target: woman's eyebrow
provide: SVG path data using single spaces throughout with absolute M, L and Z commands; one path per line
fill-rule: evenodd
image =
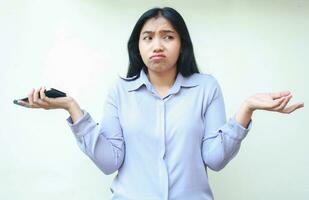
M 161 30 L 158 32 L 163 33 L 175 33 L 175 31 L 169 30 Z
M 151 34 L 155 32 L 152 31 L 143 31 L 142 34 Z
M 175 33 L 175 31 L 169 30 L 160 30 L 159 33 Z M 154 32 L 155 31 L 151 31 L 145 30 L 147 31 L 143 31 L 142 34 L 153 34 Z

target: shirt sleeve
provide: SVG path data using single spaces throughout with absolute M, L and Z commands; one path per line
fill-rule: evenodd
M 240 148 L 241 142 L 246 136 L 252 125 L 251 120 L 250 122 L 247 128 L 246 128 L 241 125 L 235 120 L 235 115 L 226 122 L 226 117 L 225 112 L 224 101 L 220 86 L 216 80 L 214 83 L 210 93 L 210 97 L 207 103 L 206 110 L 204 113 L 204 125 L 205 129 L 204 136 L 202 142 L 202 156 L 205 164 L 214 171 L 218 171 L 224 168 L 229 161 L 237 154 Z
M 125 150 L 124 145 L 124 141 L 121 127 L 119 121 L 117 104 L 116 99 L 116 93 L 115 89 L 110 91 L 108 95 L 105 103 L 103 117 L 99 126 L 96 122 L 95 122 L 87 111 L 83 110 L 83 116 L 77 121 L 73 124 L 71 117 L 67 118 L 67 122 L 75 136 L 78 144 L 80 148 L 98 167 L 105 174 L 111 174 L 120 168 L 121 164 L 123 163 Z

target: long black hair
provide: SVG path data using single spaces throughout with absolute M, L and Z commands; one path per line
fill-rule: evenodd
M 181 44 L 180 54 L 177 61 L 177 72 L 181 73 L 185 78 L 195 73 L 199 73 L 194 54 L 193 47 L 187 27 L 182 17 L 175 9 L 168 7 L 163 8 L 153 8 L 145 12 L 138 20 L 134 27 L 130 37 L 127 45 L 129 57 L 129 66 L 127 74 L 127 78 L 134 78 L 129 80 L 134 80 L 138 78 L 142 69 L 147 73 L 148 72 L 147 68 L 142 59 L 139 50 L 139 41 L 140 33 L 142 29 L 144 24 L 148 19 L 159 16 L 162 16 L 168 20 L 172 25 L 180 36 L 180 40 Z

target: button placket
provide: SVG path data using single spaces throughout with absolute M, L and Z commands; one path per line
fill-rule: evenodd
M 165 161 L 165 150 L 166 152 L 165 145 L 165 101 L 161 99 L 158 99 L 158 118 L 157 118 L 159 123 L 158 125 L 158 129 L 160 140 L 160 158 L 161 168 L 160 172 L 162 176 L 160 177 L 162 178 L 161 181 L 163 197 L 164 200 L 168 200 L 168 176 L 167 167 Z
M 160 134 L 162 138 L 162 139 L 161 142 L 162 140 L 161 146 L 162 144 L 161 148 L 162 147 L 161 155 L 162 159 L 165 155 L 165 102 L 162 100 L 161 99 L 159 103 L 160 113 Z

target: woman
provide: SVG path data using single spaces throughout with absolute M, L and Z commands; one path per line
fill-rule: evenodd
M 112 199 L 165 200 L 209 200 L 214 198 L 209 185 L 207 175 L 207 168 L 217 171 L 222 169 L 238 152 L 242 141 L 250 130 L 252 113 L 256 110 L 264 110 L 290 113 L 304 106 L 302 102 L 287 107 L 287 105 L 292 96 L 289 92 L 271 93 L 263 93 L 254 95 L 245 100 L 238 111 L 230 120 L 226 122 L 223 98 L 219 84 L 213 76 L 199 73 L 195 60 L 192 43 L 184 21 L 180 14 L 172 8 L 165 7 L 151 9 L 144 13 L 137 22 L 129 39 L 128 48 L 130 64 L 126 78 L 120 78 L 115 87 L 111 89 L 106 100 L 104 115 L 99 127 L 87 111 L 81 109 L 75 99 L 69 96 L 54 99 L 44 96 L 44 87 L 33 90 L 28 96 L 29 102 L 20 102 L 26 106 L 32 108 L 54 109 L 59 108 L 67 110 L 70 115 L 67 121 L 75 136 L 82 151 L 107 175 L 119 170 L 111 186 Z

